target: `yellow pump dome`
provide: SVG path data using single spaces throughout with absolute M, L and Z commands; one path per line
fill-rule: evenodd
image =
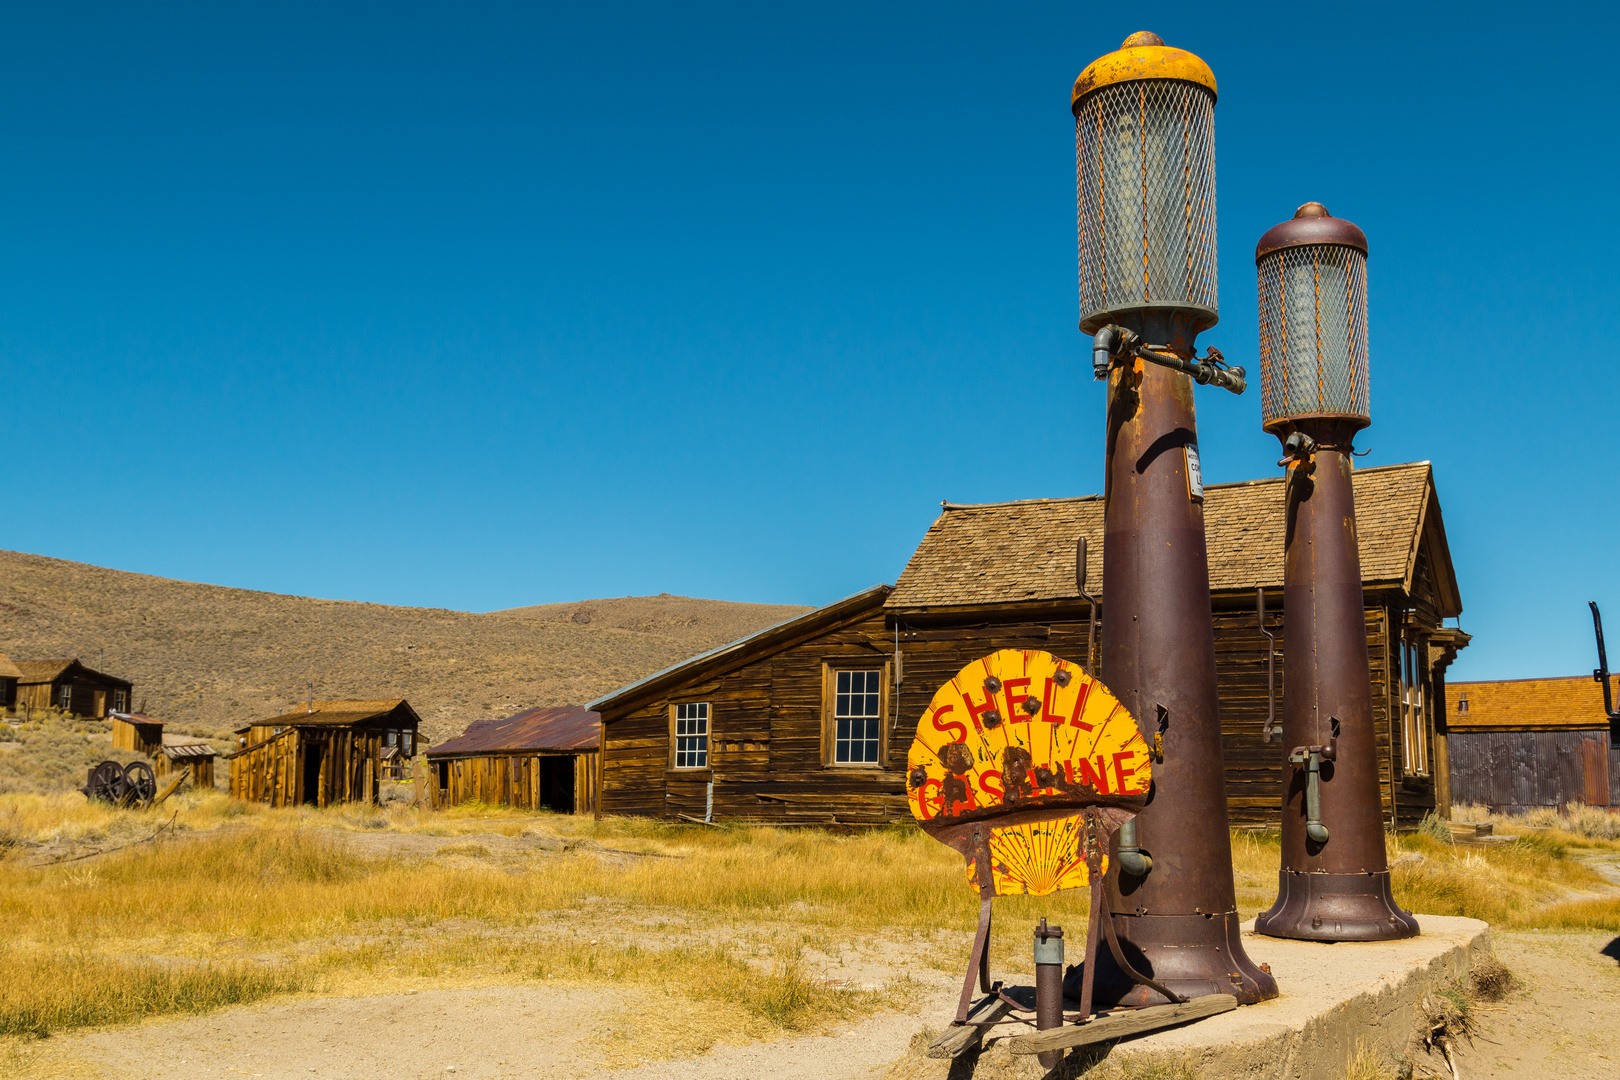
M 1071 101 L 1072 107 L 1077 107 L 1082 98 L 1099 88 L 1123 82 L 1150 80 L 1174 80 L 1193 83 L 1203 87 L 1213 96 L 1217 94 L 1217 83 L 1212 69 L 1197 55 L 1182 49 L 1166 46 L 1156 34 L 1142 30 L 1127 37 L 1120 49 L 1096 59 L 1084 69 L 1074 84 Z

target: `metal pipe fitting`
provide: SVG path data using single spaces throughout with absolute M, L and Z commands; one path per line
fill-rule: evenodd
M 1329 831 L 1321 820 L 1320 766 L 1324 756 L 1322 749 L 1313 747 L 1297 750 L 1289 759 L 1295 765 L 1303 764 L 1306 772 L 1306 835 L 1312 842 L 1325 845 L 1329 838 Z
M 1062 1026 L 1063 1018 L 1064 943 L 1062 927 L 1048 926 L 1044 916 L 1034 932 L 1033 954 L 1036 971 L 1036 1030 L 1045 1030 Z M 1063 1051 L 1050 1051 L 1039 1055 L 1039 1061 L 1044 1068 L 1052 1068 L 1062 1059 Z
M 1137 823 L 1134 817 L 1121 825 L 1118 831 L 1119 845 L 1117 856 L 1120 868 L 1125 873 L 1138 878 L 1145 877 L 1152 869 L 1152 859 L 1138 847 Z
M 1093 339 L 1093 367 L 1095 380 L 1102 380 L 1106 378 L 1114 356 L 1134 350 L 1141 340 L 1134 332 L 1114 324 L 1109 324 L 1098 330 Z

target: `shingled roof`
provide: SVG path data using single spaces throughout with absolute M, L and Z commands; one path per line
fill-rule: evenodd
M 1590 675 L 1578 676 L 1478 682 L 1447 682 L 1446 693 L 1449 711 L 1446 724 L 1453 730 L 1492 728 L 1502 729 L 1601 728 L 1610 725 L 1603 708 L 1602 686 Z M 1611 676 L 1611 700 L 1620 705 L 1620 676 Z
M 0 652 L 0 678 L 4 678 L 21 679 L 23 672 L 4 654 Z
M 531 708 L 503 718 L 493 717 L 476 721 L 468 727 L 462 735 L 428 750 L 426 756 L 433 757 L 461 754 L 482 754 L 542 750 L 594 750 L 599 746 L 600 714 L 578 706 Z
M 914 554 L 885 605 L 892 610 L 1076 598 L 1075 547 L 1079 537 L 1088 540 L 1088 589 L 1101 594 L 1104 502 L 1094 495 L 1080 498 L 1031 500 L 977 505 L 947 503 Z M 1356 470 L 1353 477 L 1364 584 L 1410 589 L 1420 544 L 1428 542 L 1444 617 L 1459 615 L 1461 607 L 1433 484 L 1429 461 Z M 1206 486 L 1204 512 L 1212 591 L 1282 586 L 1285 525 L 1284 480 L 1280 477 Z

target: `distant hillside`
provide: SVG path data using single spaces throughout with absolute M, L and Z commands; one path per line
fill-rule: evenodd
M 443 742 L 476 718 L 530 706 L 578 704 L 672 663 L 808 610 L 797 606 L 746 604 L 663 595 L 527 607 L 483 614 L 308 598 L 190 583 L 21 553 L 0 552 L 0 651 L 16 659 L 78 656 L 87 664 L 134 681 L 134 700 L 178 729 L 214 737 L 248 720 L 271 716 L 303 700 L 310 682 L 317 698 L 407 698 L 422 716 L 427 738 Z

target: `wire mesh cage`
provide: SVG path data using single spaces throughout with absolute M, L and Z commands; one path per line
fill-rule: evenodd
M 1257 258 L 1263 427 L 1270 430 L 1304 417 L 1331 417 L 1370 423 L 1367 295 L 1367 258 L 1364 251 L 1338 244 L 1303 244 L 1270 251 Z
M 1146 309 L 1191 309 L 1198 330 L 1214 325 L 1218 318 L 1214 130 L 1214 94 L 1196 83 L 1158 77 L 1108 84 L 1091 91 L 1075 102 L 1081 329 L 1092 334 L 1121 312 Z

